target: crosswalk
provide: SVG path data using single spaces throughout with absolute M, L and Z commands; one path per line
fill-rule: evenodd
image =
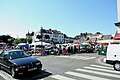
M 56 56 L 54 57 L 62 58 L 66 58 L 75 59 L 88 60 L 96 58 L 97 57 L 87 56 L 82 56 L 70 55 L 72 56 L 66 55 L 62 55 L 60 56 Z
M 65 72 L 62 74 L 58 74 L 50 76 L 50 78 L 53 78 L 50 80 L 120 80 L 120 72 L 118 71 L 113 70 L 113 68 L 109 66 L 101 65 L 97 65 L 91 64 L 93 65 L 82 67 L 84 68 L 78 68 L 74 70 Z

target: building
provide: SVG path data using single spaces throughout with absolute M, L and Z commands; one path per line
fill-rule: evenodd
M 65 41 L 64 34 L 59 31 L 50 29 L 49 30 L 41 28 L 41 30 L 36 32 L 35 33 L 33 37 L 33 40 L 34 42 L 41 41 L 41 40 L 45 42 L 54 43 L 64 43 Z
M 117 9 L 118 21 L 119 22 L 115 23 L 115 27 L 116 25 L 117 27 L 118 28 L 116 33 L 114 37 L 112 38 L 115 40 L 120 40 L 120 0 L 117 0 Z

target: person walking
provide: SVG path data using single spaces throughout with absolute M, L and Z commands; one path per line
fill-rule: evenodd
M 67 51 L 65 46 L 63 49 L 63 54 L 66 55 Z

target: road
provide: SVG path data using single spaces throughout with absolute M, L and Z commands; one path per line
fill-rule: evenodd
M 71 56 L 67 55 L 63 55 L 57 56 L 52 55 L 48 56 L 33 56 L 41 60 L 43 64 L 43 71 L 39 73 L 32 74 L 24 76 L 24 77 L 19 79 L 20 80 L 20 79 L 25 80 L 58 80 L 56 79 L 63 80 L 89 80 L 87 79 L 94 80 L 98 80 L 96 79 L 103 80 L 120 80 L 120 72 L 116 71 L 114 71 L 111 65 L 108 65 L 100 62 L 100 60 L 99 59 L 103 56 L 98 55 L 95 53 L 80 53 L 82 54 L 69 55 Z M 0 71 L 0 75 L 6 80 L 18 80 L 18 79 L 14 79 L 7 73 L 3 71 Z

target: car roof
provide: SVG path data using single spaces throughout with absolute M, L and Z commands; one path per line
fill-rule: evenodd
M 11 50 L 5 50 L 4 52 L 6 53 L 18 51 L 24 51 L 22 50 L 18 50 L 15 49 Z

